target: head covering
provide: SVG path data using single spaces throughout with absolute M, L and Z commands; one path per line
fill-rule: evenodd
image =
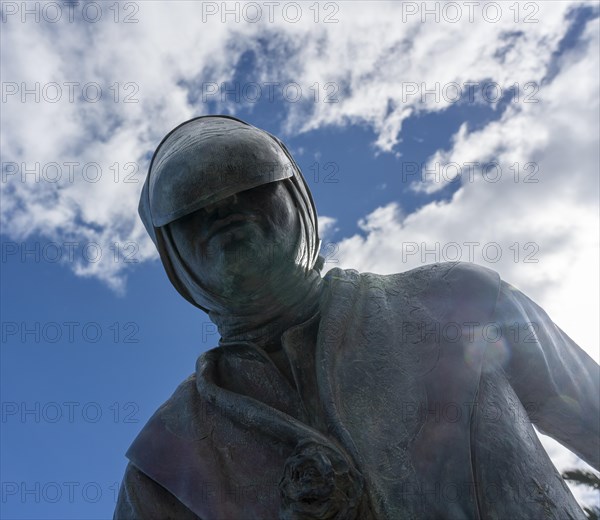
M 170 132 L 158 147 L 151 164 L 148 180 L 149 188 L 148 192 L 152 222 L 155 227 L 160 227 L 201 208 L 240 192 L 263 184 L 288 178 L 294 175 L 291 157 L 284 150 L 284 146 L 267 133 L 231 117 L 204 116 L 187 121 Z
M 169 223 L 234 194 L 271 182 L 284 181 L 299 212 L 301 233 L 300 262 L 307 273 L 322 266 L 319 260 L 320 241 L 318 235 L 317 214 L 311 194 L 300 169 L 283 143 L 273 135 L 231 116 L 198 116 L 181 124 L 166 135 L 153 155 L 146 180 L 143 186 L 139 206 L 139 213 L 145 227 L 155 244 L 170 280 L 181 295 L 194 305 L 205 311 L 223 312 L 228 309 L 218 295 L 212 294 L 185 265 L 178 252 L 170 232 Z

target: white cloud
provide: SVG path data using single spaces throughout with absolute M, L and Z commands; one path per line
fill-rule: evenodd
M 10 174 L 4 169 L 2 183 L 2 208 L 3 232 L 16 241 L 40 235 L 43 247 L 48 241 L 98 245 L 103 255 L 97 262 L 86 262 L 83 255 L 77 255 L 71 265 L 77 275 L 98 277 L 116 290 L 123 290 L 128 263 L 114 260 L 112 249 L 116 242 L 119 246 L 134 244 L 136 260 L 143 261 L 155 256 L 155 251 L 137 216 L 139 194 L 148 164 L 147 158 L 167 131 L 183 120 L 203 112 L 203 105 L 192 106 L 187 101 L 188 90 L 181 84 L 182 80 L 196 78 L 207 67 L 212 71 L 210 81 L 220 81 L 230 76 L 240 51 L 228 46 L 233 31 L 218 23 L 208 31 L 195 30 L 200 10 L 189 13 L 185 2 L 161 6 L 157 3 L 139 4 L 138 23 L 118 24 L 111 21 L 115 11 L 104 7 L 102 21 L 95 24 L 79 22 L 68 24 L 65 13 L 61 22 L 51 24 L 21 23 L 19 15 L 8 17 L 3 26 L 2 68 L 3 90 L 16 87 L 17 95 L 7 95 L 2 114 L 2 162 L 11 164 Z M 39 100 L 31 94 L 21 103 L 22 88 L 35 89 L 39 90 Z M 47 182 L 57 174 L 51 163 L 58 164 L 61 177 L 58 182 Z M 34 169 L 38 163 L 39 174 L 22 175 L 23 168 Z M 92 102 L 81 99 L 84 85 L 88 86 L 85 95 Z
M 566 324 L 574 320 L 583 325 L 571 327 L 570 334 L 582 344 L 589 345 L 589 353 L 597 359 L 598 331 L 592 326 L 598 309 L 597 294 L 590 294 L 589 287 L 597 287 L 598 243 L 598 122 L 598 79 L 594 72 L 598 67 L 596 22 L 590 25 L 585 35 L 587 52 L 572 59 L 567 54 L 563 59 L 562 70 L 553 82 L 542 87 L 539 103 L 509 107 L 500 119 L 475 132 L 468 132 L 464 127 L 456 134 L 452 150 L 435 153 L 432 160 L 442 164 L 489 163 L 492 159 L 498 162 L 498 170 L 490 171 L 487 178 L 479 172 L 471 178 L 465 174 L 461 178 L 461 186 L 448 201 L 434 201 L 407 215 L 403 215 L 397 203 L 376 209 L 358 224 L 366 234 L 353 236 L 340 241 L 340 259 L 344 265 L 386 273 L 402 270 L 428 261 L 453 260 L 460 253 L 462 260 L 473 260 L 494 269 L 544 305 L 559 323 Z M 421 185 L 438 190 L 440 186 L 427 177 Z M 515 182 L 516 163 L 520 166 L 519 182 Z M 573 305 L 563 305 L 568 293 Z M 533 183 L 524 182 L 526 174 L 530 176 Z M 480 243 L 469 247 L 468 242 Z
M 331 235 L 339 229 L 335 227 L 337 223 L 337 219 L 332 217 L 324 216 L 318 216 L 319 235 L 322 241 L 322 242 L 326 242 Z

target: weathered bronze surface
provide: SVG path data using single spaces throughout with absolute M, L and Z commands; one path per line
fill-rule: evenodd
M 115 513 L 117 519 L 433 519 L 586 518 L 538 440 L 533 424 L 600 470 L 599 366 L 534 303 L 487 268 L 465 263 L 433 264 L 389 277 L 335 268 L 322 277 L 316 212 L 309 189 L 288 150 L 276 137 L 229 116 L 204 116 L 181 124 L 162 141 L 154 156 L 140 202 L 140 215 L 158 250 L 170 280 L 183 297 L 208 313 L 220 330 L 220 344 L 199 357 L 195 371 L 156 412 L 127 451 L 129 460 Z

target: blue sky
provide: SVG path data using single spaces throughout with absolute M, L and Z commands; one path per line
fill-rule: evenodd
M 306 2 L 299 23 L 291 23 L 276 11 L 273 22 L 252 23 L 205 13 L 194 3 L 131 2 L 116 12 L 105 2 L 100 19 L 95 8 L 74 7 L 74 21 L 49 22 L 51 9 L 22 18 L 22 2 L 4 2 L 2 25 L 2 117 L 1 402 L 1 517 L 9 519 L 110 519 L 129 444 L 148 418 L 194 368 L 196 357 L 219 341 L 205 315 L 184 301 L 170 285 L 137 216 L 137 201 L 150 154 L 166 132 L 186 118 L 207 113 L 230 113 L 279 136 L 291 150 L 312 189 L 321 223 L 327 265 L 384 273 L 401 271 L 434 261 L 450 260 L 448 244 L 459 244 L 464 259 L 492 268 L 543 306 L 554 320 L 598 361 L 598 3 L 531 2 L 517 14 L 502 4 L 499 21 L 491 23 L 477 10 L 471 23 L 464 12 L 460 21 L 422 19 L 389 3 L 331 2 L 316 24 Z M 432 95 L 420 98 L 420 89 L 475 81 L 503 91 L 497 102 L 480 87 L 454 101 Z M 545 445 L 559 468 L 583 464 L 547 439 Z M 289 100 L 296 86 L 270 100 L 266 93 L 267 82 L 301 86 L 302 101 Z M 57 162 L 63 175 L 59 183 L 20 174 L 37 163 L 46 177 Z M 240 102 L 208 93 L 223 82 L 240 87 Z M 469 181 L 464 164 L 499 164 L 502 179 L 492 182 L 490 172 L 476 167 Z M 98 84 L 103 96 L 95 103 L 93 85 L 84 95 L 78 86 L 71 103 L 65 83 Z M 68 162 L 100 165 L 101 180 L 90 182 L 95 170 L 76 166 L 72 182 L 67 177 Z M 438 163 L 451 182 L 422 174 Z M 49 83 L 59 83 L 62 96 L 56 103 Z M 461 165 L 463 175 L 451 181 L 452 164 Z M 263 86 L 256 103 L 252 99 L 251 83 Z M 479 243 L 471 260 L 464 242 Z M 336 6 L 335 24 L 321 21 Z M 24 85 L 40 92 L 21 98 Z M 489 253 L 500 248 L 503 257 L 494 262 Z M 589 503 L 593 498 L 576 490 L 578 498 Z M 323 101 L 333 91 L 337 103 Z M 540 182 L 522 183 L 525 174 Z

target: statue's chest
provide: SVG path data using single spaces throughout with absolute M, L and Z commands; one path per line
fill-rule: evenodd
M 322 323 L 314 366 L 324 421 L 330 433 L 354 455 L 367 481 L 378 514 L 384 517 L 395 517 L 399 514 L 440 516 L 456 518 L 469 518 L 476 515 L 477 505 L 472 486 L 459 492 L 457 486 L 466 486 L 473 481 L 471 462 L 471 422 L 481 371 L 483 347 L 443 333 L 445 323 L 436 322 L 419 307 L 392 308 L 385 298 L 373 298 L 355 305 L 353 312 L 343 324 Z

